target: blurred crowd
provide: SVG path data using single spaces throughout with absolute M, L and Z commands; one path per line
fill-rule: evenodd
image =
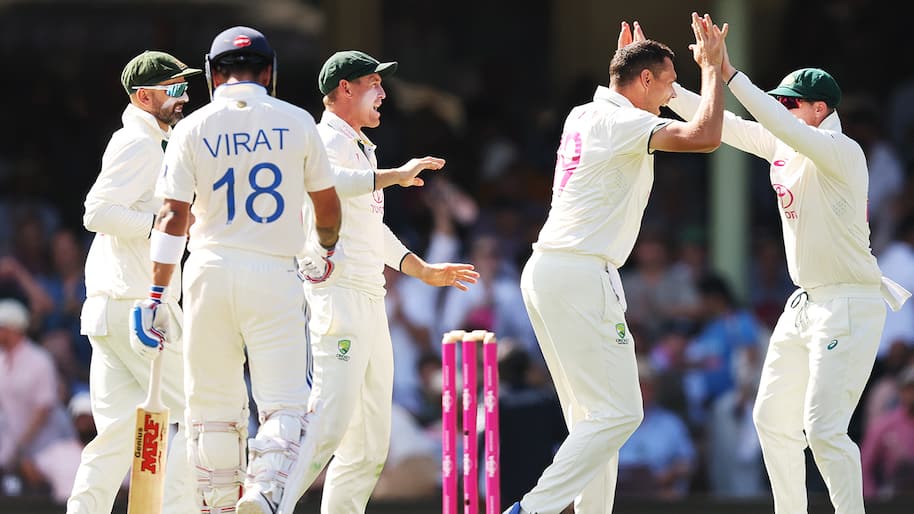
M 383 168 L 426 154 L 449 160 L 443 171 L 425 174 L 426 187 L 386 190 L 387 222 L 395 233 L 429 262 L 471 262 L 482 278 L 469 292 L 434 288 L 388 269 L 386 300 L 395 357 L 394 414 L 389 458 L 374 495 L 380 499 L 428 498 L 440 488 L 440 336 L 452 329 L 486 329 L 498 334 L 501 376 L 502 498 L 518 498 L 530 488 L 566 434 L 562 414 L 520 296 L 519 275 L 547 213 L 561 121 L 572 105 L 588 101 L 603 78 L 583 79 L 550 103 L 540 98 L 517 109 L 518 102 L 498 102 L 512 94 L 496 83 L 504 75 L 485 69 L 465 79 L 456 92 L 403 79 L 390 79 L 383 126 L 372 133 Z M 618 495 L 681 498 L 691 495 L 768 498 L 769 493 L 751 413 L 768 336 L 793 286 L 787 274 L 775 197 L 762 162 L 752 164 L 747 292 L 742 296 L 710 265 L 708 219 L 709 162 L 706 156 L 657 154 L 654 190 L 634 252 L 621 271 L 628 302 L 627 322 L 636 344 L 645 415 L 643 423 L 620 451 Z M 79 205 L 95 176 L 107 133 L 94 138 L 77 130 L 89 117 L 83 93 L 74 93 L 61 107 L 74 121 L 67 154 L 78 171 L 59 168 L 60 156 L 31 144 L 1 158 L 0 177 L 0 495 L 42 494 L 66 500 L 82 447 L 94 434 L 88 398 L 89 341 L 79 333 L 79 314 L 85 295 L 83 268 L 91 235 L 81 226 Z M 870 173 L 869 208 L 872 247 L 884 275 L 914 291 L 914 204 L 906 200 L 914 195 L 914 78 L 879 96 L 849 92 L 838 110 L 845 132 L 865 148 Z M 889 314 L 872 376 L 848 431 L 861 448 L 865 490 L 868 499 L 914 494 L 914 301 Z M 58 174 L 81 173 L 85 190 L 67 190 L 68 202 L 56 201 L 74 178 L 58 179 Z M 817 468 L 808 465 L 810 490 L 816 490 Z M 404 47 L 434 51 L 437 47 L 404 41 Z M 314 97 L 306 107 L 317 117 Z M 54 196 L 41 195 L 55 183 Z M 114 101 L 113 113 L 124 106 Z

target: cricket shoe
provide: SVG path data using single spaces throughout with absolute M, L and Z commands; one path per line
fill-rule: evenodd
M 504 512 L 504 514 L 526 514 L 526 513 L 521 507 L 519 502 L 515 502 L 509 509 Z
M 244 495 L 238 501 L 236 505 L 236 514 L 276 514 L 278 506 L 271 500 L 267 496 L 257 484 L 246 488 Z

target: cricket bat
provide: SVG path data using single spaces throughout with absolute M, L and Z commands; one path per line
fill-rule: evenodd
M 134 436 L 134 449 L 128 500 L 128 514 L 161 514 L 164 488 L 164 477 L 169 413 L 161 399 L 162 354 L 152 360 L 148 393 L 145 401 L 137 406 Z

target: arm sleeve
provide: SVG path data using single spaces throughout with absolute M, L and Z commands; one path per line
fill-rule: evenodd
M 836 134 L 830 131 L 822 130 L 807 125 L 781 106 L 778 101 L 754 85 L 743 73 L 739 73 L 730 84 L 731 91 L 755 119 L 776 137 L 801 154 L 812 160 L 822 172 L 841 178 L 844 167 L 841 161 L 841 153 L 836 151 Z
M 160 147 L 153 145 L 148 141 L 134 140 L 121 145 L 112 140 L 102 160 L 102 170 L 89 192 L 85 201 L 84 227 L 89 231 L 108 234 L 116 237 L 133 238 L 148 237 L 156 213 L 136 210 L 133 206 L 147 192 L 152 188 L 158 174 L 160 159 L 151 152 L 161 152 Z
M 777 138 L 757 122 L 746 120 L 729 111 L 724 111 L 722 140 L 725 144 L 760 157 L 770 162 L 773 160 L 777 146 Z M 674 89 L 676 96 L 670 101 L 668 106 L 678 115 L 686 120 L 690 120 L 696 113 L 700 102 L 700 96 L 674 82 Z M 739 72 L 734 78 L 734 82 L 745 75 Z
M 375 179 L 374 170 L 370 169 L 356 169 L 339 166 L 335 163 L 343 162 L 338 154 L 340 149 L 335 147 L 332 143 L 326 146 L 327 155 L 330 162 L 336 189 L 339 196 L 344 197 L 349 197 L 358 196 L 370 193 L 375 189 Z
M 652 153 L 649 147 L 652 134 L 673 120 L 662 118 L 640 109 L 631 108 L 629 109 L 621 109 L 600 130 L 600 134 L 614 134 L 611 139 L 614 146 L 607 149 L 616 154 L 637 154 Z
M 173 130 L 172 136 L 166 150 L 162 170 L 156 185 L 155 195 L 164 199 L 171 199 L 189 203 L 193 202 L 196 185 L 196 178 L 194 174 L 194 148 L 188 143 L 195 138 L 188 137 L 188 130 L 182 130 L 182 123 Z
M 401 264 L 402 260 L 407 254 L 411 253 L 393 233 L 387 225 L 383 223 L 384 231 L 384 261 L 386 265 L 401 272 Z
M 313 122 L 307 127 L 308 135 L 307 140 L 308 148 L 304 165 L 305 190 L 309 192 L 325 190 L 336 185 L 326 149 L 316 127 Z

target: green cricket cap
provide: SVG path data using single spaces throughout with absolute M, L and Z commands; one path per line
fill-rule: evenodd
M 319 74 L 318 83 L 319 90 L 325 95 L 337 87 L 340 80 L 353 80 L 374 73 L 379 73 L 383 79 L 391 75 L 397 70 L 398 62 L 381 62 L 365 53 L 360 51 L 349 50 L 335 53 L 324 63 Z
M 188 77 L 202 73 L 202 70 L 191 68 L 170 54 L 159 51 L 146 51 L 130 60 L 124 68 L 121 75 L 121 82 L 128 95 L 134 92 L 133 87 L 138 86 L 152 86 L 168 80 L 183 77 Z
M 769 95 L 795 97 L 803 99 L 824 101 L 831 107 L 835 107 L 839 104 L 842 95 L 841 90 L 834 78 L 828 73 L 821 69 L 815 68 L 804 68 L 792 72 L 785 77 L 776 88 L 768 91 Z

